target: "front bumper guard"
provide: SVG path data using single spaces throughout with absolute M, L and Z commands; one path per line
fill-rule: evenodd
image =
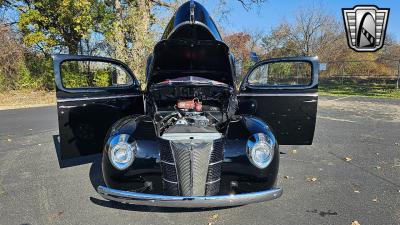
M 114 189 L 102 186 L 99 186 L 97 190 L 100 195 L 105 199 L 125 203 L 140 205 L 163 207 L 200 208 L 211 208 L 218 207 L 237 206 L 267 201 L 275 199 L 282 195 L 282 188 L 274 188 L 264 191 L 230 195 L 210 196 L 170 196 L 124 191 Z

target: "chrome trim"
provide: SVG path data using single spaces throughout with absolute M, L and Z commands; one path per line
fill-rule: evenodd
M 291 96 L 301 96 L 318 97 L 318 93 L 241 93 L 237 96 L 251 96 L 249 97 L 258 96 Z
M 208 184 L 212 184 L 220 181 L 221 179 L 220 178 L 218 179 L 213 181 L 207 182 L 205 183 Z
M 209 164 L 209 166 L 210 166 L 221 163 L 224 161 L 222 160 L 220 161 L 214 162 Z
M 117 95 L 111 96 L 93 97 L 88 97 L 70 98 L 65 98 L 57 99 L 57 102 L 69 102 L 78 101 L 95 100 L 109 99 L 122 98 L 126 98 L 142 96 L 139 94 L 133 94 L 131 95 Z
M 172 181 L 162 178 L 162 180 L 169 183 L 178 184 L 178 182 Z
M 222 138 L 222 136 L 220 133 L 216 132 L 212 133 L 211 132 L 209 133 L 165 133 L 160 137 L 163 139 L 170 141 L 181 141 L 202 140 L 207 141 L 212 140 L 210 141 Z
M 72 106 L 60 106 L 57 108 L 62 109 L 67 109 L 79 107 L 75 105 Z
M 190 3 L 190 20 L 191 24 L 194 24 L 195 22 L 195 5 L 194 0 L 191 0 Z
M 276 144 L 275 140 L 271 138 L 267 135 L 263 133 L 255 133 L 250 136 L 246 144 L 246 153 L 250 162 L 256 167 L 260 169 L 265 169 L 272 161 L 274 157 L 274 151 Z M 269 156 L 268 160 L 262 165 L 261 165 L 253 158 L 252 153 L 253 150 L 256 145 L 264 145 L 264 147 L 268 148 Z
M 314 99 L 312 100 L 304 101 L 304 103 L 313 103 L 318 101 Z
M 163 160 L 159 161 L 161 162 L 169 165 L 171 165 L 175 166 L 175 163 L 168 162 Z
M 114 166 L 115 169 L 120 170 L 124 170 L 128 167 L 132 165 L 132 164 L 136 158 L 137 150 L 137 145 L 136 141 L 128 141 L 130 137 L 130 135 L 126 134 L 121 134 L 110 137 L 107 141 L 108 148 L 107 150 L 110 163 Z M 130 160 L 128 162 L 124 163 L 115 162 L 113 159 L 112 155 L 114 150 L 114 147 L 118 145 L 126 145 L 130 149 L 132 156 Z
M 194 21 L 194 23 L 193 23 L 190 21 L 186 21 L 184 22 L 183 22 L 179 24 L 168 34 L 167 39 L 170 39 L 170 36 L 175 33 L 177 29 L 178 30 L 181 27 L 185 25 L 191 25 L 196 24 L 194 25 L 199 25 L 208 30 L 214 38 L 216 40 L 220 40 L 219 38 L 215 36 L 213 32 L 212 32 L 208 26 L 203 23 L 198 21 Z
M 233 206 L 237 206 L 267 201 L 275 199 L 282 195 L 282 188 L 274 188 L 264 191 L 240 194 L 232 195 L 208 196 L 170 196 L 123 191 L 101 186 L 96 189 L 103 198 L 114 201 L 131 204 L 162 207 L 173 207 L 196 208 L 209 208 Z

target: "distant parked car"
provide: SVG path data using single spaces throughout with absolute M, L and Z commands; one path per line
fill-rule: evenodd
M 60 55 L 53 56 L 56 81 L 59 125 L 62 160 L 102 152 L 102 171 L 106 186 L 99 186 L 98 191 L 104 198 L 114 201 L 144 205 L 170 207 L 216 207 L 241 205 L 275 199 L 281 196 L 283 190 L 276 187 L 279 162 L 279 145 L 312 145 L 317 112 L 318 62 L 317 57 L 302 57 L 271 59 L 258 62 L 247 74 L 237 91 L 235 87 L 235 60 L 205 8 L 197 2 L 190 1 L 180 7 L 167 26 L 161 41 L 156 44 L 148 60 L 146 89 L 142 92 L 138 81 L 128 67 L 120 61 L 103 57 Z

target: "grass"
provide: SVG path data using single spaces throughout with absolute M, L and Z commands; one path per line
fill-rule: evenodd
M 42 106 L 55 105 L 56 103 L 55 92 L 43 91 L 17 90 L 19 91 L 12 91 L 0 92 L 0 110 L 10 109 L 23 108 L 38 107 Z
M 357 82 L 351 81 L 353 82 L 345 82 L 342 86 L 340 83 L 332 82 L 328 82 L 326 83 L 322 82 L 319 86 L 319 92 L 321 95 L 338 96 L 362 96 L 378 98 L 400 98 L 400 90 L 396 90 L 395 83 L 386 84 L 370 82 Z
M 380 89 L 376 88 L 370 89 L 362 89 L 355 87 L 343 86 L 345 87 L 319 87 L 319 94 L 321 95 L 336 96 L 363 96 L 367 97 L 384 98 L 399 98 L 400 100 L 400 90 L 390 89 Z

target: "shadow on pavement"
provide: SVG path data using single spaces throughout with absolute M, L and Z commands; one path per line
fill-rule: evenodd
M 90 201 L 95 204 L 100 206 L 117 209 L 124 210 L 132 211 L 145 212 L 156 212 L 171 213 L 192 212 L 216 211 L 224 209 L 234 208 L 236 207 L 232 207 L 210 208 L 176 208 L 160 207 L 144 206 L 128 204 L 125 204 L 117 202 L 100 199 L 92 197 L 90 197 Z
M 101 160 L 101 154 L 97 154 L 85 156 L 81 156 L 77 158 L 61 160 L 61 150 L 60 146 L 59 135 L 53 135 L 53 139 L 54 145 L 56 152 L 59 165 L 60 168 L 66 168 L 81 165 L 91 163 L 95 163 L 96 160 Z

